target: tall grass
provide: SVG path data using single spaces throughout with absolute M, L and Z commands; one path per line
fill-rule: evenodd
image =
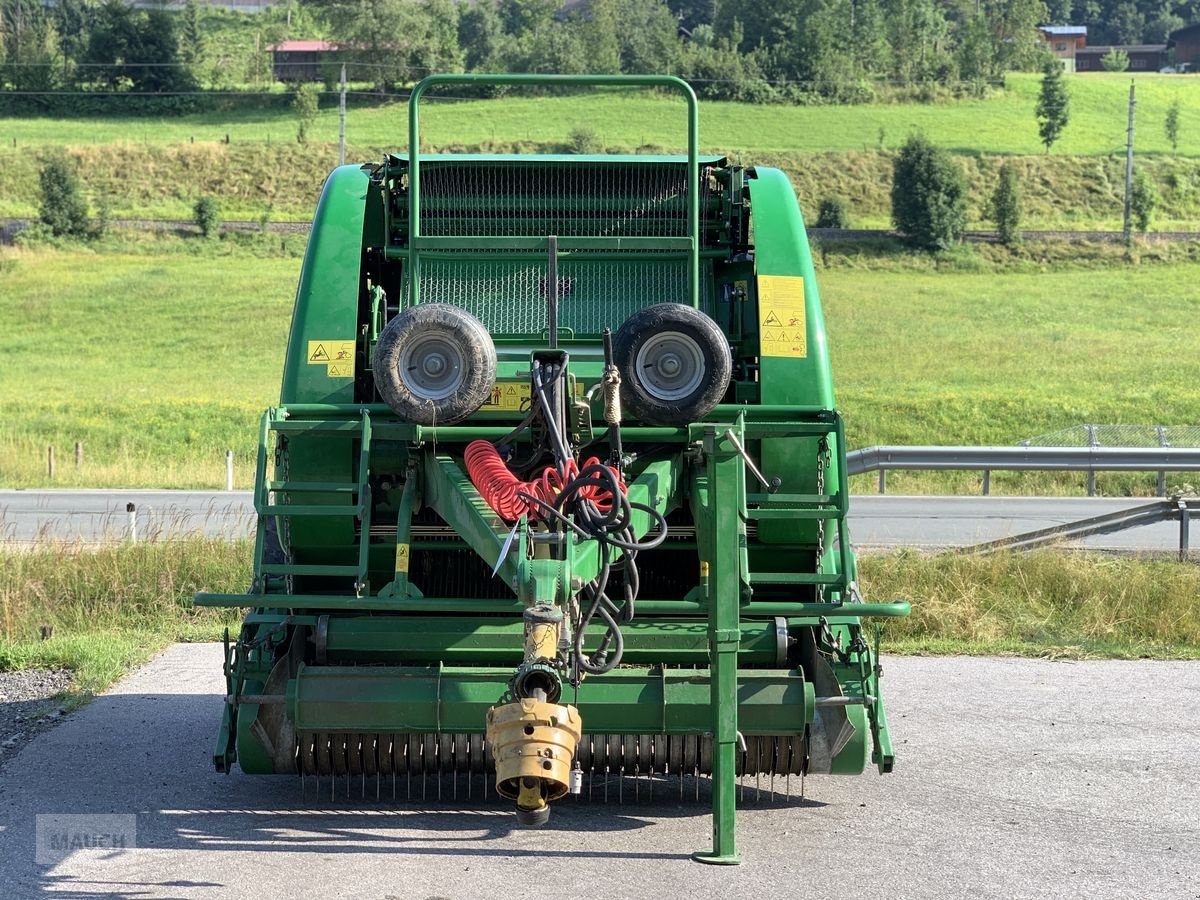
M 870 599 L 908 598 L 914 606 L 910 618 L 886 622 L 887 647 L 903 652 L 1010 653 L 1026 655 L 1200 657 L 1200 566 L 1166 561 L 1047 550 L 1029 554 L 976 557 L 954 554 L 924 556 L 910 551 L 860 559 L 860 579 Z M 251 543 L 245 540 L 229 542 L 194 537 L 160 542 L 95 547 L 46 542 L 25 550 L 0 549 L 0 670 L 34 666 L 72 669 L 78 690 L 97 691 L 174 640 L 217 640 L 225 627 L 237 628 L 238 611 L 194 608 L 191 598 L 196 591 L 238 592 L 246 589 L 251 575 Z M 53 633 L 42 640 L 43 628 Z
M 1200 566 L 1161 560 L 1045 550 L 1026 554 L 998 554 L 982 557 L 951 553 L 929 556 L 910 551 L 860 559 L 860 575 L 865 595 L 873 599 L 903 598 L 912 600 L 914 610 L 909 618 L 887 621 L 887 641 L 908 650 L 1065 655 L 1200 657 Z
M 68 148 L 93 203 L 105 198 L 116 217 L 190 219 L 198 197 L 219 196 L 225 218 L 257 221 L 264 216 L 287 220 L 309 220 L 324 180 L 336 161 L 336 147 L 246 144 L 141 145 L 122 143 Z M 1122 216 L 1124 159 L 1117 156 L 1056 155 L 1018 155 L 1013 160 L 1023 186 L 1024 229 L 1120 229 Z M 892 151 L 873 149 L 803 151 L 750 149 L 726 142 L 718 152 L 740 158 L 748 164 L 777 166 L 787 173 L 811 222 L 822 199 L 833 196 L 845 199 L 851 228 L 889 228 Z M 1136 166 L 1154 182 L 1160 199 L 1153 223 L 1154 230 L 1200 230 L 1200 159 L 1156 155 L 1139 159 Z M 0 215 L 33 216 L 38 208 L 38 159 L 48 148 L 0 147 Z M 968 183 L 968 221 L 971 228 L 991 228 L 986 209 L 1004 156 L 982 145 L 977 152 L 957 156 Z M 537 144 L 461 146 L 455 150 L 557 152 L 563 147 L 551 141 Z M 359 144 L 348 148 L 348 160 L 373 162 L 395 146 Z
M 195 608 L 191 598 L 196 591 L 238 592 L 247 589 L 251 575 L 251 545 L 247 542 L 199 538 L 95 547 L 72 543 L 45 542 L 26 549 L 0 549 L 0 670 L 33 666 L 70 668 L 76 672 L 76 685 L 87 692 L 101 689 L 129 668 L 175 640 L 216 639 L 224 626 L 237 623 L 233 612 Z

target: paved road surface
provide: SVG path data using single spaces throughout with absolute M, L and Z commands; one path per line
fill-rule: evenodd
M 0 540 L 27 542 L 40 535 L 83 540 L 122 539 L 128 532 L 127 503 L 133 502 L 138 510 L 138 534 L 167 536 L 199 531 L 213 536 L 245 535 L 253 526 L 253 509 L 250 492 L 116 491 L 0 490 Z M 1144 503 L 1147 499 L 991 497 L 918 497 L 863 495 L 852 498 L 851 527 L 855 543 L 862 548 L 918 547 L 927 549 L 961 546 L 1061 524 Z M 1094 549 L 1174 551 L 1178 548 L 1178 523 L 1166 522 L 1088 539 L 1081 544 Z
M 703 867 L 687 859 L 708 837 L 707 808 L 675 800 L 635 805 L 559 804 L 547 830 L 517 830 L 504 806 L 479 801 L 430 803 L 315 799 L 311 780 L 305 797 L 295 779 L 216 775 L 208 760 L 221 703 L 220 650 L 214 645 L 180 645 L 30 744 L 0 774 L 0 897 L 108 895 L 143 898 L 323 898 L 680 897 L 850 898 L 999 897 L 1197 898 L 1200 891 L 1200 776 L 1194 757 L 1200 742 L 1200 664 L 1160 662 L 1053 662 L 1036 660 L 907 658 L 887 659 L 885 679 L 899 761 L 893 776 L 808 780 L 806 801 L 746 802 L 739 817 L 743 867 Z M 34 863 L 35 815 L 90 813 L 136 815 L 136 846 L 121 850 L 80 849 L 53 866 Z

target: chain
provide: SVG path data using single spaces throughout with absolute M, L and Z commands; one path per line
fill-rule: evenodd
M 826 470 L 830 462 L 831 455 L 827 436 L 822 436 L 818 444 L 817 453 L 817 466 L 816 493 L 820 496 L 825 495 L 825 482 Z M 817 519 L 816 572 L 821 575 L 825 548 L 825 525 L 826 519 Z M 817 602 L 824 602 L 825 585 L 817 585 L 816 594 Z

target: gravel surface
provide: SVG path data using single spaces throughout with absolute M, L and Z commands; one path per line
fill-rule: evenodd
M 1183 898 L 1200 897 L 1200 663 L 961 658 L 886 658 L 884 677 L 897 759 L 893 775 L 807 779 L 807 798 L 756 802 L 748 795 L 738 814 L 741 867 L 703 867 L 688 855 L 708 842 L 708 808 L 655 792 L 653 803 L 623 803 L 560 802 L 545 829 L 519 829 L 507 804 L 448 794 L 422 802 L 363 796 L 340 779 L 331 798 L 329 778 L 302 790 L 298 779 L 213 773 L 211 755 L 222 704 L 221 647 L 178 644 L 34 742 L 7 768 L 0 800 L 0 897 L 259 898 L 527 898 L 532 894 L 605 898 L 882 898 Z M 35 853 L 37 816 L 49 814 L 121 815 L 123 849 L 88 844 L 40 864 Z
M 65 712 L 54 698 L 69 687 L 72 679 L 70 672 L 59 670 L 34 670 L 0 672 L 0 768 L 37 734 L 56 725 Z

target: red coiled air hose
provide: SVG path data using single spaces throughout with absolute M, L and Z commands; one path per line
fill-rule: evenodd
M 508 521 L 515 521 L 524 515 L 537 520 L 543 511 L 539 505 L 524 499 L 521 495 L 526 494 L 552 505 L 565 484 L 578 477 L 581 468 L 571 459 L 566 466 L 565 481 L 554 466 L 547 467 L 539 477 L 529 482 L 523 482 L 509 470 L 492 444 L 483 440 L 477 440 L 468 445 L 465 454 L 465 461 L 469 477 L 485 501 L 502 518 Z M 578 488 L 578 497 L 592 502 L 600 512 L 607 513 L 612 507 L 612 492 L 595 485 L 588 484 Z M 593 457 L 584 462 L 583 469 L 599 464 L 599 459 Z M 623 493 L 626 487 L 617 477 Z

